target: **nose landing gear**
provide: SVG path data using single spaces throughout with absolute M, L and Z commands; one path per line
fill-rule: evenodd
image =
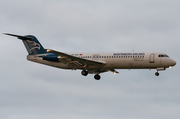
M 155 74 L 156 76 L 160 76 L 159 75 L 158 71 L 162 71 L 167 69 L 164 67 L 160 67 L 156 68 L 157 72 Z
M 159 76 L 159 73 L 157 72 L 154 74 L 157 76 Z

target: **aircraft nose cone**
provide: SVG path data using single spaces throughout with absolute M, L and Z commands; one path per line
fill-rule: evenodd
M 171 63 L 172 66 L 175 66 L 176 65 L 176 61 L 172 60 Z

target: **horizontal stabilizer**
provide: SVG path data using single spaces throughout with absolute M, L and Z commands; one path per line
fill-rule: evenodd
M 13 37 L 17 37 L 18 39 L 27 40 L 32 40 L 32 37 L 23 36 L 17 35 L 7 33 L 3 33 L 6 35 L 13 36 Z
M 18 35 L 11 34 L 7 33 L 3 33 L 6 35 L 13 36 L 14 37 L 18 37 L 16 38 L 21 39 L 25 46 L 29 54 L 30 55 L 41 54 L 48 53 L 46 51 L 35 36 L 31 35 L 22 36 Z

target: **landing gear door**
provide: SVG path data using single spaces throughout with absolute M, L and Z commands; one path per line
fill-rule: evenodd
M 150 54 L 149 61 L 151 63 L 155 63 L 155 54 Z

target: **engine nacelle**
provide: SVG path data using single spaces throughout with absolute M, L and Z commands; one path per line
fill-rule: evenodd
M 43 60 L 51 61 L 58 62 L 59 60 L 58 56 L 43 56 L 43 58 L 42 56 Z

